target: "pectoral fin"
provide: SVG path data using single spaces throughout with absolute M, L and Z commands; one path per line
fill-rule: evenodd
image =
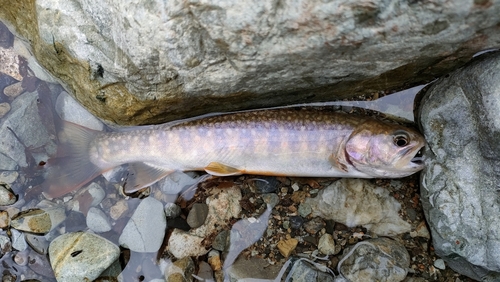
M 346 164 L 345 165 L 345 160 L 343 160 L 334 154 L 331 154 L 329 157 L 329 161 L 332 166 L 333 167 L 345 172 L 348 172 L 348 168 Z
M 124 189 L 126 193 L 131 193 L 137 191 L 142 188 L 146 187 L 158 181 L 166 176 L 172 172 L 172 170 L 168 170 L 152 166 L 145 163 L 130 163 L 128 169 L 129 167 L 129 173 Z
M 206 172 L 212 175 L 219 176 L 224 176 L 239 175 L 243 173 L 238 169 L 233 167 L 232 167 L 216 162 L 211 162 L 209 165 L 204 168 Z

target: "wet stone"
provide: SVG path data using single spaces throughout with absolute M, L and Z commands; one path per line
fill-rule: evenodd
M 50 243 L 49 250 L 49 255 L 53 270 L 58 281 L 93 281 L 119 257 L 120 251 L 116 245 L 104 238 L 94 234 L 83 232 L 76 232 L 74 233 L 67 233 L 58 237 Z
M 0 258 L 4 256 L 6 254 L 12 251 L 12 246 L 11 241 L 9 237 L 5 235 L 0 235 Z
M 63 120 L 71 122 L 99 131 L 103 130 L 103 123 L 93 115 L 88 112 L 85 108 L 67 93 L 63 90 L 57 98 L 55 105 L 55 110 Z
M 43 236 L 42 236 L 26 233 L 25 236 L 26 241 L 31 248 L 35 251 L 41 254 L 47 254 L 50 242 Z
M 5 229 L 10 226 L 10 217 L 7 211 L 0 211 L 0 229 Z
M 17 250 L 19 251 L 23 251 L 27 249 L 28 247 L 25 237 L 23 233 L 14 229 L 11 229 L 12 246 Z
M 15 254 L 13 259 L 16 264 L 20 266 L 24 266 L 28 264 L 28 261 L 29 251 L 25 250 L 27 251 L 18 252 Z
M 0 184 L 0 206 L 6 206 L 14 204 L 17 200 L 17 198 L 13 191 L 8 188 L 5 184 Z
M 166 281 L 173 282 L 177 282 L 192 281 L 192 275 L 194 274 L 195 266 L 193 261 L 190 257 L 186 257 L 176 261 L 165 271 L 165 277 Z
M 174 203 L 167 203 L 164 208 L 166 217 L 169 218 L 175 218 L 179 216 L 181 212 L 181 208 L 177 205 Z
M 334 255 L 340 252 L 341 249 L 336 247 L 334 239 L 332 235 L 327 233 L 324 233 L 320 238 L 318 244 L 318 249 L 322 254 L 329 255 Z
M 301 228 L 304 223 L 304 218 L 300 216 L 292 216 L 289 218 L 290 226 L 293 229 L 297 229 Z
M 28 267 L 36 273 L 49 278 L 54 278 L 54 274 L 47 256 L 46 255 L 42 255 L 34 251 L 30 251 L 28 257 Z M 68 281 L 70 280 L 65 280 Z
M 195 203 L 189 213 L 187 218 L 187 222 L 191 228 L 196 228 L 202 225 L 205 221 L 208 214 L 208 205 L 201 203 Z
M 11 226 L 16 229 L 23 231 L 35 233 L 40 234 L 45 234 L 63 222 L 66 217 L 64 208 L 46 208 L 42 209 L 34 209 L 22 212 L 14 217 L 11 222 Z
M 107 232 L 111 230 L 111 225 L 107 216 L 103 211 L 98 208 L 94 207 L 90 208 L 87 214 L 86 221 L 87 226 L 93 231 L 97 233 Z
M 500 177 L 500 110 L 500 52 L 496 51 L 477 56 L 468 64 L 433 83 L 423 95 L 419 110 L 419 123 L 427 143 L 424 153 L 426 165 L 421 174 L 421 200 L 424 213 L 428 223 L 435 252 L 446 262 L 448 267 L 475 280 L 486 281 L 500 281 L 500 218 L 498 214 L 500 204 L 498 200 Z
M 311 220 L 305 223 L 304 226 L 305 230 L 309 233 L 314 235 L 326 226 L 326 223 L 321 218 L 317 217 L 316 217 Z
M 22 82 L 19 82 L 12 84 L 4 88 L 4 94 L 8 97 L 12 99 L 16 98 L 18 96 L 24 92 L 25 90 L 22 86 Z
M 84 230 L 87 226 L 86 225 L 86 219 L 84 215 L 80 212 L 73 211 L 69 211 L 67 217 L 65 221 L 66 232 L 76 232 Z
M 344 258 L 339 262 L 341 274 L 350 281 L 402 281 L 406 277 L 408 269 L 410 265 L 410 256 L 404 246 L 397 241 L 386 238 L 379 238 L 362 241 L 350 248 L 345 250 L 343 254 Z
M 122 217 L 123 214 L 128 211 L 128 205 L 126 201 L 124 200 L 120 200 L 114 204 L 110 209 L 110 217 L 114 220 L 116 220 Z
M 123 230 L 119 239 L 120 245 L 121 245 L 135 252 L 156 252 L 162 244 L 166 228 L 166 220 L 162 203 L 151 197 L 149 197 L 142 200 L 141 201 L 131 218 Z
M 0 118 L 4 117 L 11 109 L 11 108 L 10 104 L 6 102 L 2 102 L 1 104 L 0 102 Z

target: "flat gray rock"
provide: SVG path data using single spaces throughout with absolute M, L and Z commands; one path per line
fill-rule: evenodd
M 52 268 L 57 280 L 66 282 L 93 281 L 119 257 L 120 251 L 116 245 L 104 238 L 91 233 L 81 232 L 67 233 L 58 237 L 50 243 L 49 250 L 49 256 Z
M 426 93 L 422 100 L 419 112 L 419 122 L 428 144 L 425 154 L 426 166 L 422 173 L 421 199 L 426 217 L 429 224 L 436 253 L 453 269 L 474 279 L 485 281 L 492 281 L 500 278 L 500 225 L 498 193 L 500 184 L 500 52 L 495 52 L 482 55 L 465 67 L 456 71 L 434 83 Z
M 166 226 L 166 219 L 162 203 L 151 197 L 149 197 L 142 200 L 132 216 L 123 230 L 121 235 L 119 238 L 120 245 L 121 245 L 135 252 L 157 252 L 161 245 L 165 234 Z

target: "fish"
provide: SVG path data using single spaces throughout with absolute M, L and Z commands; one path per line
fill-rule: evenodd
M 49 197 L 60 197 L 81 187 L 103 173 L 121 165 L 128 164 L 128 175 L 125 186 L 125 191 L 135 191 L 151 185 L 175 171 L 204 171 L 214 176 L 226 176 L 246 174 L 301 177 L 397 178 L 405 177 L 423 169 L 424 163 L 418 152 L 425 146 L 424 137 L 415 129 L 398 124 L 387 122 L 371 117 L 313 108 L 281 108 L 283 109 L 257 110 L 216 115 L 172 123 L 131 127 L 110 132 L 98 131 L 65 121 L 58 135 L 59 142 L 56 155 L 47 162 L 49 169 L 46 179 L 42 186 Z

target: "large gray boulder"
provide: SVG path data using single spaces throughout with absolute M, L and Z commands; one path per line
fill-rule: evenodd
M 94 113 L 106 120 L 124 124 L 160 122 L 204 113 L 308 102 L 341 99 L 371 92 L 412 86 L 444 73 L 468 61 L 475 52 L 496 46 L 500 40 L 500 0 L 416 1 L 391 1 L 383 0 L 361 1 L 285 1 L 181 0 L 177 1 L 143 0 L 108 1 L 86 0 L 46 0 L 20 1 L 0 0 L 0 17 L 32 46 L 34 54 L 42 66 L 58 78 L 72 95 Z
M 500 281 L 500 203 L 499 199 L 500 179 L 500 51 L 483 55 L 464 67 L 439 80 L 427 91 L 421 103 L 419 115 L 422 130 L 428 143 L 427 149 L 425 153 L 427 166 L 422 173 L 421 195 L 424 211 L 431 230 L 435 250 L 455 271 L 481 281 Z

